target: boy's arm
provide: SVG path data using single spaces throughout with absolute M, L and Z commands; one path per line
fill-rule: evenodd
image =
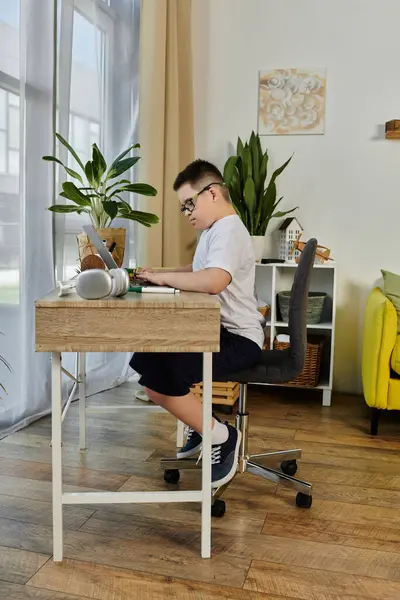
M 146 267 L 141 270 L 140 273 L 174 273 L 187 273 L 192 272 L 192 264 L 171 268 L 158 268 L 160 269 L 154 268 L 148 268 Z
M 152 283 L 159 285 L 165 285 L 185 291 L 199 292 L 211 294 L 219 294 L 231 283 L 231 275 L 225 270 L 218 268 L 208 268 L 193 272 L 169 272 L 147 273 L 139 274 L 138 276 Z

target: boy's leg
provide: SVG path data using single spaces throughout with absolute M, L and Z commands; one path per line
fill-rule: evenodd
M 146 387 L 145 390 L 151 400 L 156 404 L 161 406 L 181 421 L 199 433 L 202 434 L 202 405 L 198 397 L 192 392 L 184 396 L 167 396 L 154 391 Z

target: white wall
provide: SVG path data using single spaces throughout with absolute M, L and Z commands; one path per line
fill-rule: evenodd
M 342 391 L 361 391 L 361 350 L 365 301 L 370 288 L 379 277 L 381 267 L 400 272 L 400 141 L 385 141 L 383 131 L 385 121 L 400 117 L 399 34 L 400 4 L 398 0 L 246 0 L 193 0 L 193 35 L 195 103 L 196 154 L 222 166 L 238 136 L 247 137 L 257 126 L 257 82 L 259 69 L 322 66 L 327 68 L 327 103 L 325 136 L 271 136 L 261 138 L 270 151 L 270 162 L 275 168 L 295 151 L 292 163 L 278 181 L 278 193 L 285 196 L 286 207 L 300 206 L 298 217 L 305 229 L 306 237 L 317 236 L 320 243 L 329 247 L 338 263 L 339 286 L 335 378 L 335 388 Z

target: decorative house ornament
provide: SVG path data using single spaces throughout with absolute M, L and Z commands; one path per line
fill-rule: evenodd
M 303 232 L 303 229 L 301 225 L 295 217 L 289 217 L 284 220 L 278 229 L 279 259 L 288 262 L 296 262 L 296 259 L 300 257 L 300 253 L 296 248 L 293 253 L 294 242 L 300 237 Z

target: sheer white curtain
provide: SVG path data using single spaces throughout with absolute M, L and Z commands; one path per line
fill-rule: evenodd
M 90 158 L 91 144 L 96 141 L 108 161 L 137 141 L 138 109 L 138 66 L 140 10 L 140 0 L 59 0 L 58 18 L 59 22 L 58 115 L 58 131 L 68 140 L 85 162 Z M 89 395 L 118 385 L 132 375 L 129 365 L 130 354 L 122 353 L 95 353 L 87 356 L 87 387 Z M 76 235 L 89 217 L 72 214 L 56 216 L 56 267 L 58 279 L 66 279 L 75 274 L 77 264 L 77 250 Z M 135 265 L 135 251 L 136 227 L 130 222 L 114 221 L 113 226 L 127 228 L 125 266 Z M 64 354 L 63 363 L 68 371 L 75 372 L 77 354 Z M 61 160 L 76 169 L 73 159 L 61 145 L 58 149 Z M 125 200 L 136 202 L 128 196 Z M 59 172 L 60 183 L 63 175 Z
M 7 389 L 7 395 L 0 390 L 0 437 L 50 412 L 50 363 L 48 354 L 34 353 L 34 301 L 54 287 L 54 265 L 58 278 L 67 278 L 75 272 L 77 254 L 75 237 L 82 224 L 80 219 L 54 217 L 46 208 L 54 202 L 60 203 L 57 194 L 61 180 L 59 172 L 54 190 L 52 167 L 40 159 L 44 154 L 54 154 L 53 116 L 57 115 L 56 127 L 84 157 L 88 155 L 91 143 L 97 142 L 108 159 L 135 141 L 137 135 L 138 89 L 139 0 L 0 0 L 0 333 L 0 354 L 12 365 L 11 373 L 0 362 L 0 382 Z M 117 385 L 130 375 L 129 354 L 98 354 L 88 356 L 88 385 L 90 394 Z M 135 255 L 134 228 L 127 226 L 126 264 L 133 264 Z M 67 370 L 74 370 L 75 355 L 63 356 Z
M 0 380 L 8 391 L 0 403 L 0 435 L 4 434 L 24 425 L 49 410 L 49 357 L 44 354 L 34 354 L 34 300 L 49 291 L 53 285 L 52 217 L 46 209 L 52 196 L 52 174 L 40 158 L 52 146 L 53 54 L 53 28 L 54 0 L 44 0 L 38 4 L 35 0 L 8 1 L 0 0 L 0 265 L 0 330 L 3 334 L 0 352 L 12 366 L 12 373 L 0 372 Z

